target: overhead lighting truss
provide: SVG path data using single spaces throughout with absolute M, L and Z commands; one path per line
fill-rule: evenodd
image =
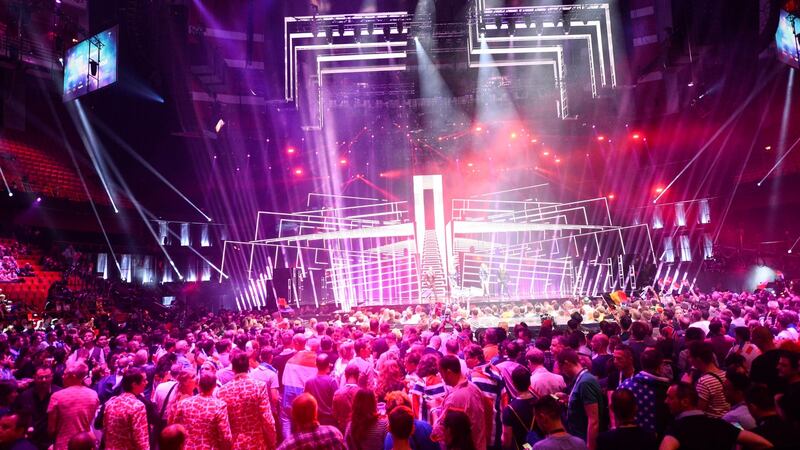
M 389 12 L 385 13 L 285 17 L 285 101 L 294 103 L 299 109 L 313 112 L 304 116 L 304 129 L 321 129 L 324 125 L 323 85 L 328 77 L 343 74 L 406 71 L 409 54 L 414 51 L 412 36 L 431 36 L 435 39 L 448 39 L 455 25 L 461 37 L 465 34 L 463 24 L 433 24 L 429 17 L 416 17 L 406 12 Z M 588 72 L 592 97 L 597 99 L 601 88 L 616 88 L 617 82 L 610 5 L 602 2 L 582 4 L 491 8 L 486 6 L 485 0 L 476 0 L 466 28 L 468 67 L 552 66 L 554 86 L 558 94 L 556 115 L 562 119 L 570 117 L 565 61 L 571 58 L 566 53 L 577 47 L 566 43 L 580 43 L 586 46 L 588 58 L 584 66 Z M 491 62 L 481 62 L 480 57 L 485 54 L 492 55 Z M 462 51 L 448 46 L 442 51 Z M 570 70 L 579 70 L 581 66 L 570 66 Z

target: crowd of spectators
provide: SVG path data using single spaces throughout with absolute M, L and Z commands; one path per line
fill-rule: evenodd
M 761 293 L 721 292 L 632 299 L 624 304 L 585 302 L 517 306 L 517 312 L 533 310 L 546 317 L 534 328 L 514 317 L 501 317 L 500 325 L 482 329 L 473 308 L 419 308 L 341 313 L 329 319 L 284 317 L 280 313 L 191 311 L 179 320 L 145 318 L 135 323 L 106 317 L 23 319 L 5 324 L 0 339 L 0 448 L 29 449 L 268 449 L 463 449 L 660 449 L 798 448 L 800 437 L 800 344 L 796 327 L 800 298 Z M 551 317 L 564 317 L 564 326 Z
M 21 255 L 27 255 L 28 251 L 27 247 L 17 241 L 4 241 L 4 243 L 0 243 L 0 283 L 15 282 L 21 282 L 23 277 L 30 277 L 35 275 L 34 271 L 29 263 L 23 264 L 21 267 L 16 259 Z

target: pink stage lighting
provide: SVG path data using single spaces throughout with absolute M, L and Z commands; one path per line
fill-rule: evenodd
M 596 136 L 598 137 L 596 138 L 598 142 L 602 142 L 606 140 L 606 137 L 602 135 L 598 135 L 600 136 Z
M 339 160 L 340 165 L 345 166 L 343 165 L 347 165 L 348 162 L 346 158 L 345 160 L 344 158 Z
M 641 133 L 635 132 L 634 134 L 633 132 L 632 136 L 631 136 L 633 140 L 641 140 L 643 136 L 642 135 Z
M 303 175 L 304 172 L 302 168 L 297 168 L 294 170 L 294 174 L 297 176 L 299 176 Z
M 662 187 L 660 186 L 655 189 L 656 194 L 657 193 L 660 194 L 666 190 Z
M 294 154 L 296 153 L 296 149 L 293 147 L 288 147 L 286 151 L 288 155 L 289 154 Z

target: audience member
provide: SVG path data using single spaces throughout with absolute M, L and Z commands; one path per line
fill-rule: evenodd
M 615 419 L 616 428 L 602 433 L 598 437 L 597 450 L 633 449 L 642 450 L 654 450 L 658 448 L 658 440 L 655 432 L 642 427 L 637 419 L 639 416 L 637 407 L 639 400 L 636 396 L 635 392 L 621 386 L 612 394 L 610 407 Z

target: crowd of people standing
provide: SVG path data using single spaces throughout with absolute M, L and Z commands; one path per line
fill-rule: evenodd
M 574 308 L 564 328 L 545 320 L 535 329 L 523 323 L 474 330 L 467 318 L 444 323 L 425 314 L 413 324 L 402 324 L 398 311 L 353 312 L 325 321 L 254 312 L 196 313 L 184 323 L 153 322 L 138 330 L 107 320 L 52 319 L 11 323 L 0 336 L 0 449 L 218 449 L 222 450 L 269 449 L 459 449 L 668 449 L 797 448 L 800 436 L 800 345 L 796 328 L 800 299 L 762 294 L 720 293 L 634 300 L 615 308 L 590 327 L 583 324 L 584 307 Z

